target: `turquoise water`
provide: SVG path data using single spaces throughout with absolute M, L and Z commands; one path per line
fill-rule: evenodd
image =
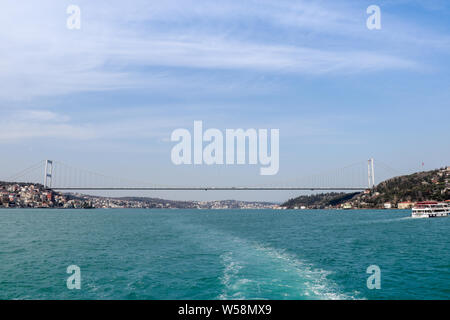
M 450 218 L 430 219 L 410 219 L 410 211 L 326 211 L 219 210 L 215 211 L 118 209 L 112 210 L 41 210 L 1 209 L 0 214 L 0 299 L 450 299 L 450 261 L 449 242 Z M 74 264 L 81 268 L 81 290 L 69 290 L 66 286 L 66 267 Z M 369 290 L 365 284 L 369 275 L 365 272 L 369 265 L 378 265 L 381 270 L 381 290 Z

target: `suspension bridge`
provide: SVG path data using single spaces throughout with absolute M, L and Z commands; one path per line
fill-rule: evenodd
M 148 183 L 113 177 L 74 167 L 59 161 L 51 160 L 43 160 L 3 180 L 7 182 L 16 182 L 40 184 L 46 188 L 61 191 L 361 191 L 373 188 L 375 184 L 375 160 L 371 158 L 342 168 L 330 170 L 322 173 L 298 178 L 294 178 L 290 181 L 272 185 L 221 186 L 213 185 L 174 186 Z M 400 174 L 396 170 L 377 160 L 377 173 L 381 171 L 379 176 L 386 179 Z

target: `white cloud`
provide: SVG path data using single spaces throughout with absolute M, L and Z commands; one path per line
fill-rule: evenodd
M 91 114 L 91 121 L 78 114 L 79 118 L 73 119 L 67 115 L 47 110 L 20 110 L 14 111 L 0 118 L 0 144 L 4 143 L 9 144 L 19 141 L 45 138 L 49 138 L 62 141 L 69 140 L 81 140 L 108 141 L 112 139 L 130 139 L 134 140 L 158 138 L 159 139 L 169 135 L 171 129 L 181 126 L 184 123 L 182 117 L 174 117 L 170 120 L 152 115 L 145 112 L 136 110 L 134 115 L 130 115 L 130 111 L 126 108 L 115 112 L 113 117 L 104 119 L 105 114 L 99 113 Z M 97 119 L 102 119 L 101 123 Z M 79 124 L 79 120 L 84 121 Z
M 119 144 L 124 151 L 129 149 L 124 143 L 128 141 L 154 145 L 157 141 L 166 143 L 172 131 L 178 128 L 192 129 L 194 119 L 204 120 L 205 128 L 216 127 L 222 130 L 233 128 L 272 128 L 281 129 L 284 138 L 309 138 L 314 137 L 318 138 L 333 137 L 341 133 L 337 126 L 329 126 L 335 124 L 345 123 L 349 116 L 340 116 L 336 117 L 328 116 L 302 117 L 301 119 L 293 119 L 282 115 L 274 118 L 263 120 L 254 119 L 251 123 L 235 117 L 233 112 L 220 115 L 221 122 L 217 122 L 217 118 L 206 115 L 200 110 L 196 110 L 187 117 L 183 114 L 173 113 L 169 119 L 155 111 L 151 111 L 147 108 L 140 108 L 130 109 L 126 107 L 108 112 L 95 111 L 91 113 L 89 119 L 85 119 L 82 113 L 73 119 L 68 115 L 48 110 L 18 110 L 0 118 L 0 144 L 9 144 L 21 141 L 48 138 L 54 141 L 93 141 L 101 148 L 105 142 L 110 148 L 111 144 Z M 170 106 L 159 106 L 164 110 Z
M 94 135 L 94 130 L 88 126 L 76 125 L 68 123 L 70 119 L 68 116 L 59 114 L 45 110 L 21 110 L 10 114 L 9 116 L 5 116 L 0 119 L 0 143 L 12 143 L 19 140 L 49 137 L 55 138 L 84 139 L 91 139 Z
M 80 1 L 82 23 L 80 31 L 66 30 L 66 3 L 43 0 L 39 2 L 5 0 L 0 11 L 0 36 L 2 40 L 0 54 L 0 99 L 9 100 L 31 99 L 36 96 L 58 95 L 76 92 L 110 90 L 126 88 L 153 88 L 161 81 L 168 86 L 179 87 L 186 84 L 186 75 L 172 69 L 161 74 L 141 71 L 143 67 L 190 68 L 205 70 L 236 70 L 266 72 L 306 74 L 354 73 L 392 69 L 404 69 L 419 68 L 413 59 L 385 52 L 378 48 L 371 51 L 353 46 L 328 46 L 321 36 L 337 36 L 348 44 L 348 37 L 367 37 L 367 29 L 356 27 L 359 22 L 364 26 L 364 21 L 355 9 L 330 2 L 313 3 L 308 1 L 239 1 L 215 2 L 198 0 L 154 2 L 134 1 L 132 6 L 124 1 Z M 395 34 L 392 40 L 408 39 L 407 34 Z M 265 36 L 258 28 L 262 26 L 270 31 Z M 440 37 L 430 37 L 433 45 Z M 209 85 L 209 79 L 204 79 L 202 84 Z M 291 41 L 297 37 L 303 41 Z
M 66 122 L 70 120 L 71 119 L 67 116 L 58 114 L 57 113 L 45 110 L 24 110 L 15 116 L 24 120 L 35 121 L 47 121 Z

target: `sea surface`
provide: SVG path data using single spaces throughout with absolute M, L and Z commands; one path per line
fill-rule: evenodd
M 130 209 L 90 210 L 0 209 L 0 299 L 450 299 L 450 218 L 412 219 L 409 211 L 383 210 L 302 210 L 292 211 L 270 210 L 162 210 Z M 68 290 L 66 283 L 68 276 L 67 267 L 71 265 L 78 265 L 81 271 L 81 290 Z M 381 271 L 381 288 L 369 290 L 367 286 L 367 267 L 377 264 Z

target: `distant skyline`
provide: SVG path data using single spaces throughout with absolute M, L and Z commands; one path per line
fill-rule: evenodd
M 239 1 L 127 1 L 21 1 L 3 0 L 0 12 L 0 180 L 42 159 L 52 159 L 108 175 L 169 185 L 201 183 L 228 185 L 277 184 L 286 180 L 338 168 L 373 157 L 405 173 L 450 165 L 450 2 L 444 0 L 328 1 L 281 0 Z M 175 166 L 171 160 L 171 133 L 178 128 L 192 129 L 195 120 L 203 121 L 205 128 L 231 129 L 242 128 L 280 129 L 280 162 L 278 175 L 261 177 L 258 166 Z M 134 194 L 160 198 L 201 200 L 224 199 L 282 201 L 302 193 L 294 192 L 259 193 L 148 192 Z M 68 5 L 78 5 L 81 11 L 81 30 L 69 30 L 66 25 Z M 366 8 L 374 4 L 381 8 L 381 30 L 368 30 Z

